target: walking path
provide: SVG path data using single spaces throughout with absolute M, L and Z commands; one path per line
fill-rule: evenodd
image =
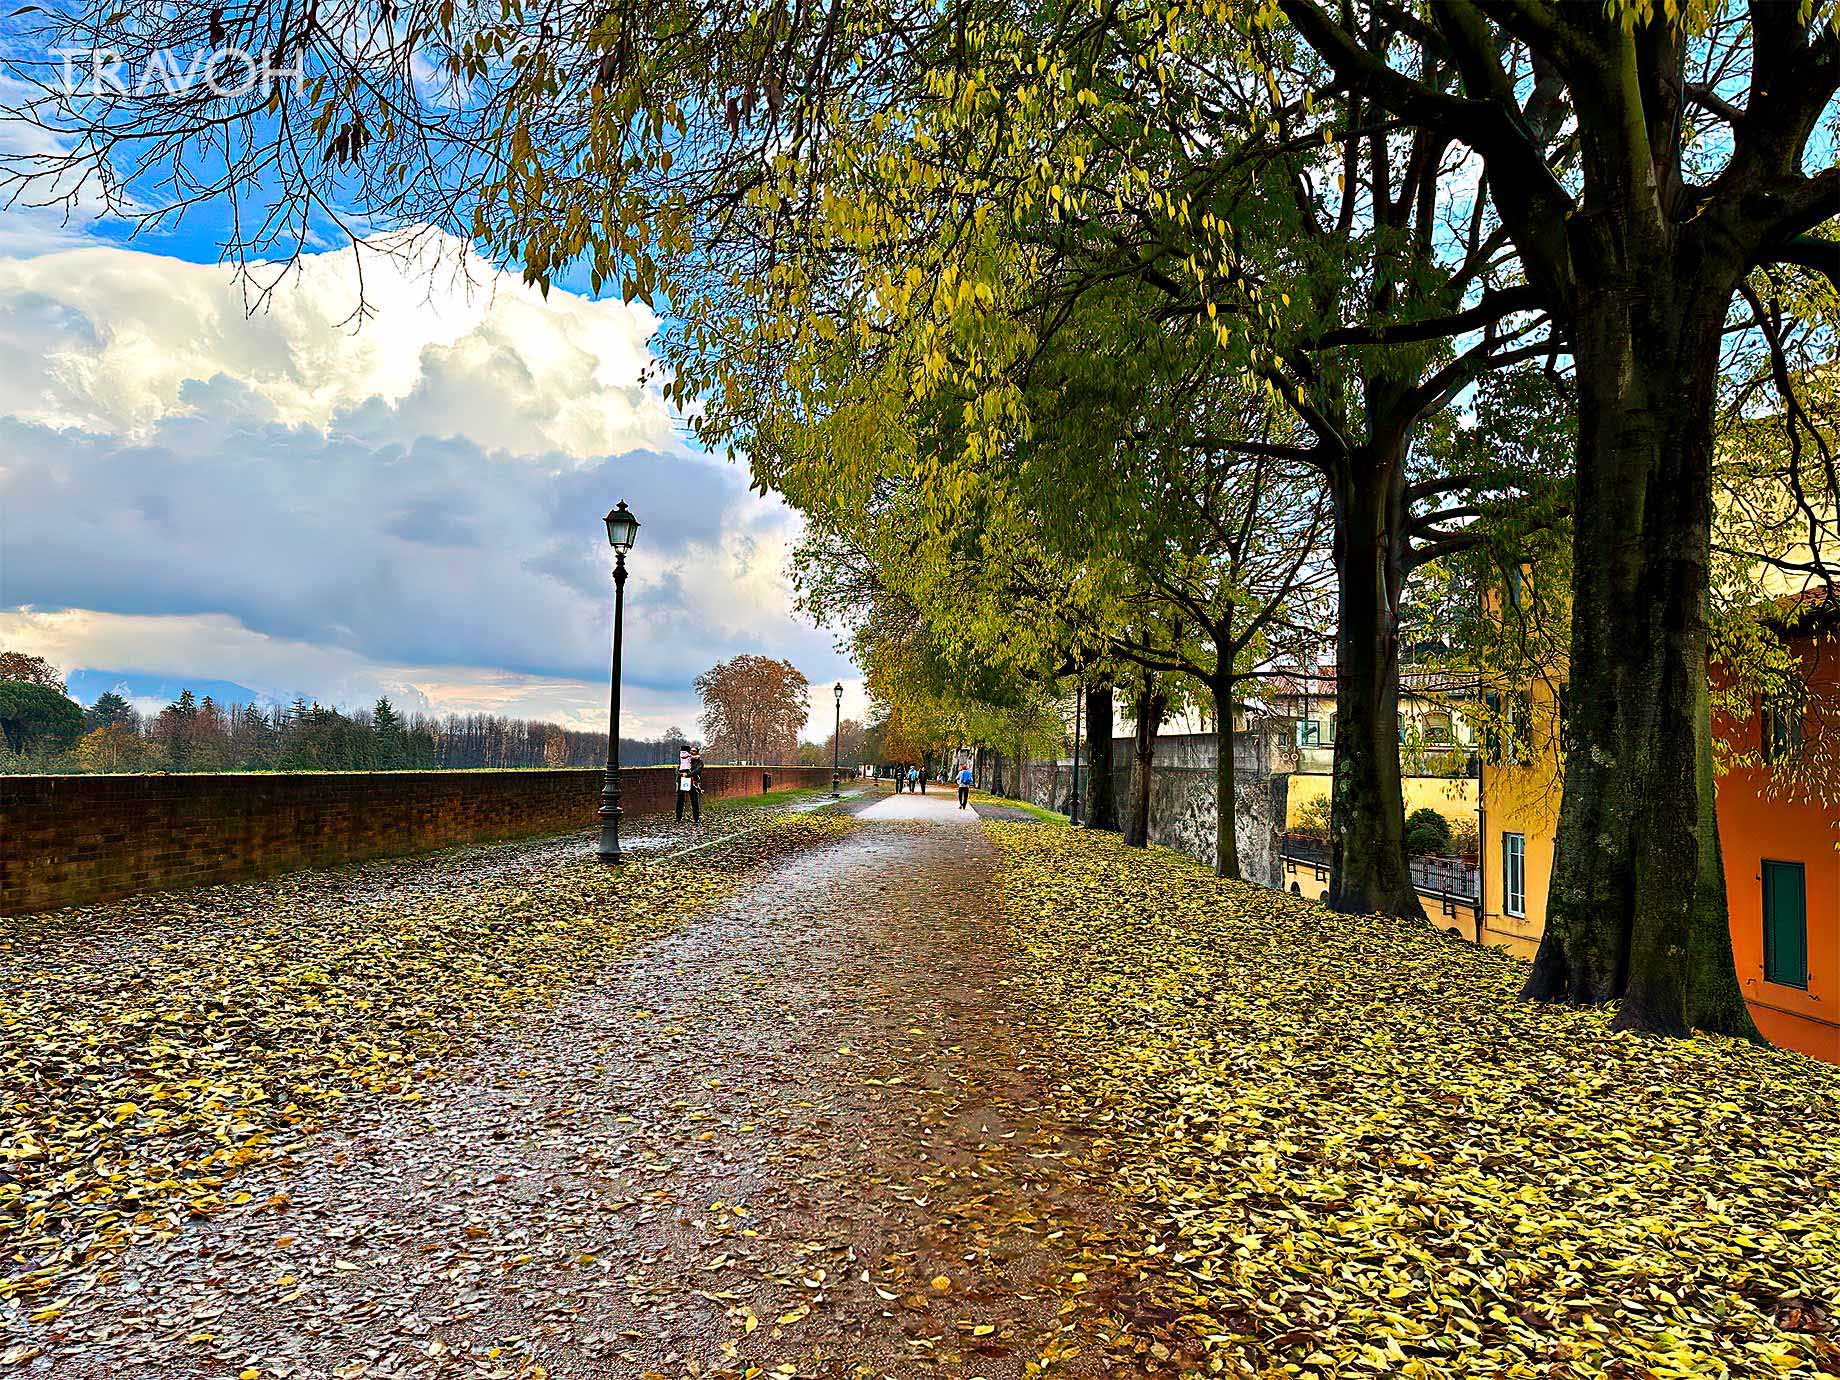
M 621 957 L 601 980 L 515 1036 L 481 1050 L 472 1071 L 428 1103 L 370 1102 L 297 1151 L 291 1170 L 264 1168 L 237 1179 L 240 1205 L 190 1225 L 170 1242 L 131 1248 L 101 1288 L 69 1308 L 70 1340 L 30 1362 L 58 1376 L 361 1376 L 432 1375 L 663 1377 L 1019 1377 L 1037 1359 L 1070 1348 L 1071 1315 L 1118 1307 L 1122 1295 L 1104 1281 L 1113 1210 L 1077 1186 L 1078 1144 L 1034 1120 L 1045 1079 L 993 955 L 992 847 L 949 793 L 888 796 L 859 811 L 866 826 L 839 842 L 774 865 L 733 899 Z M 1095 1350 L 1056 1373 L 1109 1374 Z
M 871 821 L 918 820 L 940 823 L 975 824 L 979 817 L 970 806 L 961 811 L 957 808 L 955 791 L 945 786 L 922 794 L 904 792 L 887 796 L 860 813 L 860 818 Z

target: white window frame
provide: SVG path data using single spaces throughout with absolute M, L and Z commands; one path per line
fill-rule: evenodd
M 1504 832 L 1502 836 L 1503 888 L 1503 913 L 1516 918 L 1525 918 L 1526 911 L 1525 900 L 1526 873 L 1525 858 L 1525 834 Z

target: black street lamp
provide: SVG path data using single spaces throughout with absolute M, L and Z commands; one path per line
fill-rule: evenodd
M 833 742 L 833 775 L 831 795 L 833 799 L 840 798 L 840 743 L 841 701 L 845 692 L 840 681 L 834 687 L 836 713 Z
M 1076 715 L 1074 737 L 1070 809 L 1070 824 L 1077 827 L 1080 823 L 1080 808 L 1079 785 L 1081 738 L 1081 713 L 1083 705 L 1083 684 L 1076 684 Z
M 625 557 L 634 544 L 639 523 L 622 499 L 605 517 L 608 538 L 615 554 L 614 580 L 616 591 L 612 649 L 609 744 L 601 806 L 599 810 L 600 830 L 597 853 L 602 862 L 616 866 L 622 861 L 619 839 L 621 808 L 619 749 L 621 670 L 623 627 L 623 591 L 626 578 Z

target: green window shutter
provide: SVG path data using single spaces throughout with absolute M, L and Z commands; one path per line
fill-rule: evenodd
M 1772 983 L 1806 989 L 1808 980 L 1805 869 L 1802 863 L 1765 860 L 1762 864 L 1762 900 L 1765 980 Z

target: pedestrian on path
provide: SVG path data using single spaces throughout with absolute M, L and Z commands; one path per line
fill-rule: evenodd
M 961 810 L 967 808 L 969 794 L 972 783 L 972 772 L 968 763 L 962 765 L 957 776 L 958 806 Z
M 907 781 L 909 793 L 913 793 L 919 788 L 920 780 L 920 774 L 917 768 L 910 766 L 907 773 Z
M 676 820 L 682 822 L 687 800 L 690 807 L 693 823 L 700 825 L 700 808 L 702 760 L 699 747 L 687 746 L 680 750 L 675 807 Z

